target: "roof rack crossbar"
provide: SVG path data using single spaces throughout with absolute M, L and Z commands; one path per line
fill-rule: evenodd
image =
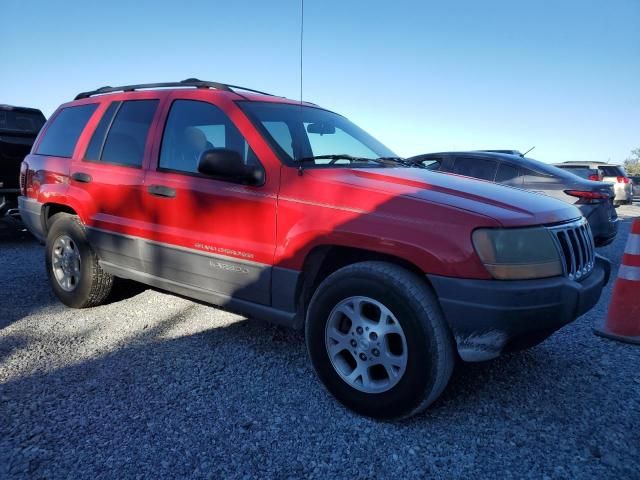
M 190 78 L 179 82 L 172 82 L 154 83 L 131 85 L 115 87 L 105 86 L 92 91 L 82 92 L 75 96 L 75 100 L 87 98 L 96 95 L 117 92 L 126 92 L 145 89 L 180 87 L 211 88 L 231 92 L 235 89 L 266 95 L 274 96 L 271 94 L 248 88 L 216 82 L 208 81 L 204 81 L 194 78 Z

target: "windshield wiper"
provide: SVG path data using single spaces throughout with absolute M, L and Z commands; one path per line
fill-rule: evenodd
M 380 164 L 384 164 L 384 159 L 360 157 L 353 156 L 348 154 L 333 154 L 329 155 L 321 155 L 306 157 L 296 160 L 296 162 L 300 163 L 304 163 L 313 162 L 317 160 L 331 160 L 326 165 L 333 165 L 336 161 L 341 160 L 348 160 L 353 163 L 354 162 L 372 162 Z
M 347 154 L 333 154 L 329 155 L 323 155 L 304 157 L 296 161 L 299 165 L 298 170 L 300 175 L 302 175 L 304 163 L 313 162 L 317 160 L 331 160 L 325 165 L 334 165 L 337 160 L 348 160 L 352 163 L 363 162 L 370 162 L 387 167 L 392 167 L 398 165 L 415 168 L 426 168 L 424 165 L 407 160 L 401 157 L 392 157 L 394 156 L 373 158 L 363 157 L 358 157 Z
M 409 167 L 416 168 L 426 169 L 427 167 L 422 164 L 423 163 L 413 161 L 409 159 L 407 159 L 400 157 L 379 157 L 378 160 L 390 162 L 394 162 L 403 166 Z

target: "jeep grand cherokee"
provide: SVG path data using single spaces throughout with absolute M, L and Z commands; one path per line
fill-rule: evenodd
M 80 94 L 54 113 L 22 166 L 21 214 L 31 231 L 46 242 L 46 265 L 52 288 L 63 303 L 77 309 L 105 303 L 117 277 L 130 279 L 295 328 L 304 328 L 310 358 L 323 384 L 344 404 L 361 413 L 380 418 L 406 417 L 423 410 L 441 394 L 451 375 L 457 353 L 465 361 L 490 360 L 505 351 L 536 344 L 595 305 L 608 278 L 609 263 L 595 254 L 590 228 L 575 206 L 541 195 L 468 178 L 445 175 L 414 167 L 344 117 L 314 105 L 227 85 L 191 79 L 183 82 L 106 88 Z

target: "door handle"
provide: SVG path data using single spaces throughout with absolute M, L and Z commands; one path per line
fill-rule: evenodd
M 92 181 L 92 177 L 88 174 L 81 172 L 74 172 L 71 176 L 72 179 L 78 182 L 83 183 L 89 183 Z
M 174 198 L 176 195 L 176 190 L 170 187 L 165 186 L 161 185 L 150 185 L 147 189 L 150 194 L 156 196 L 166 198 Z

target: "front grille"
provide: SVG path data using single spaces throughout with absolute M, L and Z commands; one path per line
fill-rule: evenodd
M 583 218 L 577 221 L 552 227 L 549 227 L 562 259 L 564 275 L 573 280 L 579 280 L 587 276 L 593 269 L 595 262 L 595 254 L 593 238 L 588 222 Z

